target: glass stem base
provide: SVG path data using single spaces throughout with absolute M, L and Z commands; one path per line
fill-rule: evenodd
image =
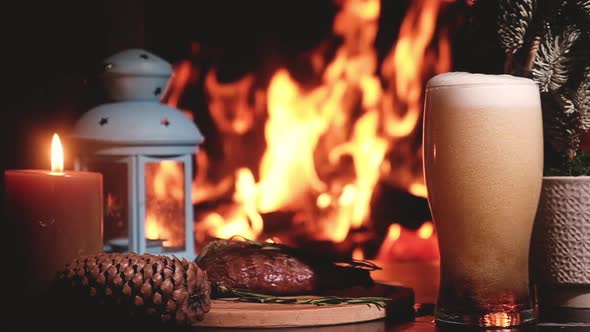
M 527 309 L 519 311 L 502 311 L 483 313 L 469 313 L 447 312 L 437 309 L 435 312 L 435 320 L 437 325 L 444 326 L 457 326 L 487 328 L 506 328 L 522 326 L 534 323 L 535 317 L 533 309 Z

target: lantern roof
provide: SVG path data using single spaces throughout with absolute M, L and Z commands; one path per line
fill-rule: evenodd
M 129 49 L 116 54 L 105 59 L 101 79 L 111 101 L 97 106 L 85 113 L 77 122 L 71 137 L 83 145 L 100 145 L 102 150 L 117 154 L 125 154 L 141 151 L 163 155 L 167 154 L 165 146 L 175 146 L 177 151 L 194 151 L 197 144 L 203 142 L 204 138 L 194 122 L 177 109 L 161 103 L 160 99 L 164 94 L 172 74 L 172 66 L 161 58 L 147 51 L 139 49 Z M 116 150 L 102 149 L 112 145 Z
M 128 49 L 115 54 L 103 60 L 104 72 L 107 73 L 114 73 L 124 75 L 143 75 L 164 76 L 169 77 L 173 72 L 172 66 L 166 61 L 160 57 L 143 49 Z
M 203 142 L 204 138 L 195 124 L 181 112 L 176 109 L 163 104 L 147 101 L 128 101 L 126 102 L 116 102 L 99 105 L 87 112 L 78 120 L 73 133 L 73 137 L 80 140 L 91 141 L 98 143 L 145 145 L 196 145 Z

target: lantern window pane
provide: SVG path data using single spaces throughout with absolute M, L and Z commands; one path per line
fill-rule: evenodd
M 102 173 L 103 177 L 103 194 L 104 213 L 103 235 L 106 251 L 127 251 L 127 240 L 129 232 L 128 225 L 129 216 L 128 195 L 128 165 L 126 162 L 104 161 L 97 160 L 87 164 L 89 170 Z
M 184 251 L 186 245 L 185 241 L 186 237 L 185 221 L 186 217 L 185 212 L 185 192 L 184 165 L 183 161 L 167 160 L 155 162 L 147 162 L 145 165 L 145 191 L 146 199 L 145 222 L 145 235 L 147 242 L 147 251 L 152 253 Z

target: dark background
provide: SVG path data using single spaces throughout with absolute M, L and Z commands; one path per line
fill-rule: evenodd
M 332 21 L 337 7 L 332 0 L 294 1 L 172 1 L 164 2 L 118 1 L 111 0 L 91 2 L 21 2 L 3 9 L 6 19 L 3 24 L 5 83 L 8 87 L 4 87 L 5 108 L 3 112 L 2 163 L 4 168 L 47 168 L 49 164 L 49 143 L 52 132 L 67 133 L 80 115 L 101 101 L 93 84 L 95 73 L 102 59 L 125 48 L 143 47 L 174 63 L 191 56 L 191 41 L 197 41 L 208 56 L 209 65 L 218 68 L 220 81 L 231 81 L 254 69 L 271 71 L 279 66 L 297 66 L 297 56 L 311 49 L 331 34 Z M 497 45 L 495 34 L 495 1 L 478 1 L 475 6 L 468 6 L 464 0 L 444 5 L 451 7 L 440 20 L 452 25 L 453 70 L 463 70 L 498 73 L 502 70 L 503 55 Z M 383 0 L 380 29 L 376 44 L 380 57 L 384 56 L 396 39 L 399 26 L 410 1 L 389 1 Z M 66 157 L 70 163 L 72 159 L 66 152 Z

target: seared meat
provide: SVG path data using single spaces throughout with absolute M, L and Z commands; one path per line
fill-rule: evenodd
M 214 290 L 220 286 L 236 289 L 245 289 L 254 292 L 275 295 L 296 295 L 317 293 L 327 289 L 344 288 L 360 285 L 369 286 L 373 284 L 369 271 L 378 267 L 369 264 L 338 266 L 333 261 L 311 257 L 302 254 L 295 249 L 280 245 L 249 242 L 220 240 L 214 242 L 206 247 L 197 261 L 200 268 L 206 271 Z

